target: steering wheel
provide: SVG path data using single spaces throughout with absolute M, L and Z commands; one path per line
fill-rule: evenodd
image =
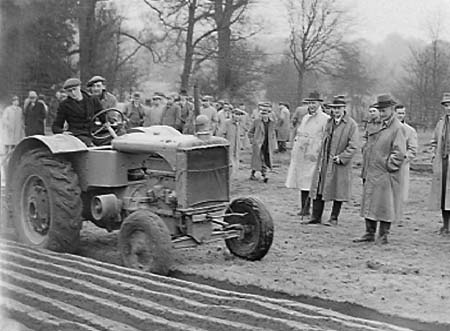
M 109 138 L 116 138 L 120 129 L 124 127 L 125 121 L 124 115 L 120 110 L 113 108 L 109 108 L 103 110 L 99 112 L 93 116 L 90 122 L 90 134 L 92 138 L 101 140 Z

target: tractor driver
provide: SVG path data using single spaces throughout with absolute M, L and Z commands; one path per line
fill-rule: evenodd
M 55 120 L 52 126 L 53 133 L 64 133 L 71 134 L 83 141 L 89 148 L 95 144 L 90 134 L 91 119 L 95 116 L 94 115 L 103 109 L 102 105 L 97 97 L 89 95 L 88 93 L 81 89 L 81 83 L 79 79 L 75 78 L 70 78 L 65 81 L 63 87 L 68 96 L 65 100 L 61 102 L 58 108 Z M 64 132 L 64 127 L 66 121 L 68 125 L 68 131 Z

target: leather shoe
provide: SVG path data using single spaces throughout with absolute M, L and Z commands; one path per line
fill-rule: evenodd
M 374 235 L 372 234 L 366 233 L 366 234 L 361 237 L 362 238 L 354 239 L 353 241 L 354 243 L 369 242 L 374 242 L 375 240 Z

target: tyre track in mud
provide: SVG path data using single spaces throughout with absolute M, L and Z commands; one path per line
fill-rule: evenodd
M 402 331 L 407 329 L 379 322 L 352 317 L 329 310 L 285 299 L 278 299 L 255 295 L 218 289 L 213 287 L 146 273 L 77 256 L 33 249 L 10 241 L 0 241 L 0 288 L 3 298 L 1 305 L 8 315 L 33 330 L 80 330 L 84 331 L 101 330 L 192 330 L 317 330 L 368 331 L 375 330 Z

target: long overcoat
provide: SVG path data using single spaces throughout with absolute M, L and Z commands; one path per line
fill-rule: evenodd
M 249 138 L 252 144 L 252 152 L 251 167 L 253 170 L 260 171 L 263 165 L 262 160 L 264 159 L 262 155 L 262 146 L 264 141 L 265 135 L 265 127 L 263 122 L 261 118 L 256 118 L 253 122 L 250 129 L 248 133 Z M 269 116 L 268 133 L 268 144 L 269 158 L 270 164 L 266 164 L 270 169 L 273 164 L 273 154 L 276 148 L 275 121 Z
M 428 203 L 431 210 L 440 210 L 442 206 L 441 205 L 443 180 L 442 157 L 442 141 L 445 116 L 437 123 L 431 143 L 431 144 L 434 149 L 434 158 L 432 167 L 433 171 L 431 190 Z M 450 164 L 447 168 L 447 171 L 445 187 L 445 195 L 444 210 L 450 210 Z
M 24 137 L 24 126 L 22 109 L 18 106 L 10 105 L 4 111 L 2 117 L 2 133 L 1 131 L 3 145 L 17 145 L 20 140 Z
M 230 143 L 229 150 L 230 159 L 232 167 L 232 174 L 236 174 L 239 168 L 240 160 L 240 148 L 241 144 L 240 139 L 241 126 L 238 118 L 237 120 L 231 118 L 226 120 L 225 124 L 225 128 L 223 133 L 223 137 L 227 139 Z
M 302 119 L 301 123 L 297 129 L 297 131 L 291 153 L 291 159 L 286 181 L 285 185 L 289 188 L 295 188 L 307 191 L 310 189 L 313 175 L 320 150 L 323 135 L 327 122 L 330 117 L 319 108 L 314 115 L 306 114 Z
M 337 201 L 348 201 L 351 197 L 352 175 L 352 159 L 357 149 L 359 138 L 358 125 L 346 112 L 338 125 L 334 125 L 334 119 L 330 118 L 327 122 L 321 148 L 314 172 L 312 183 L 310 191 L 310 195 L 313 199 L 317 198 L 317 194 L 322 194 L 322 199 L 326 201 L 336 200 Z M 339 164 L 333 162 L 333 156 L 338 156 L 340 160 Z M 324 189 L 319 193 L 319 185 Z
M 283 142 L 289 141 L 290 129 L 290 113 L 288 109 L 286 108 L 282 108 L 279 113 L 278 119 L 277 134 L 277 140 Z
M 403 131 L 402 123 L 393 115 L 389 120 L 383 122 L 379 129 L 369 134 L 366 146 L 367 168 L 365 183 L 363 186 L 363 192 L 361 210 L 361 216 L 368 219 L 378 221 L 392 222 L 401 219 L 403 202 L 401 180 L 402 175 L 400 170 L 404 161 L 406 152 L 406 140 Z
M 401 170 L 402 172 L 402 185 L 403 191 L 402 195 L 405 204 L 407 202 L 409 194 L 410 165 L 411 161 L 416 157 L 418 146 L 418 142 L 417 133 L 415 129 L 406 123 L 403 123 L 404 134 L 406 139 L 406 149 L 405 162 L 404 162 Z

